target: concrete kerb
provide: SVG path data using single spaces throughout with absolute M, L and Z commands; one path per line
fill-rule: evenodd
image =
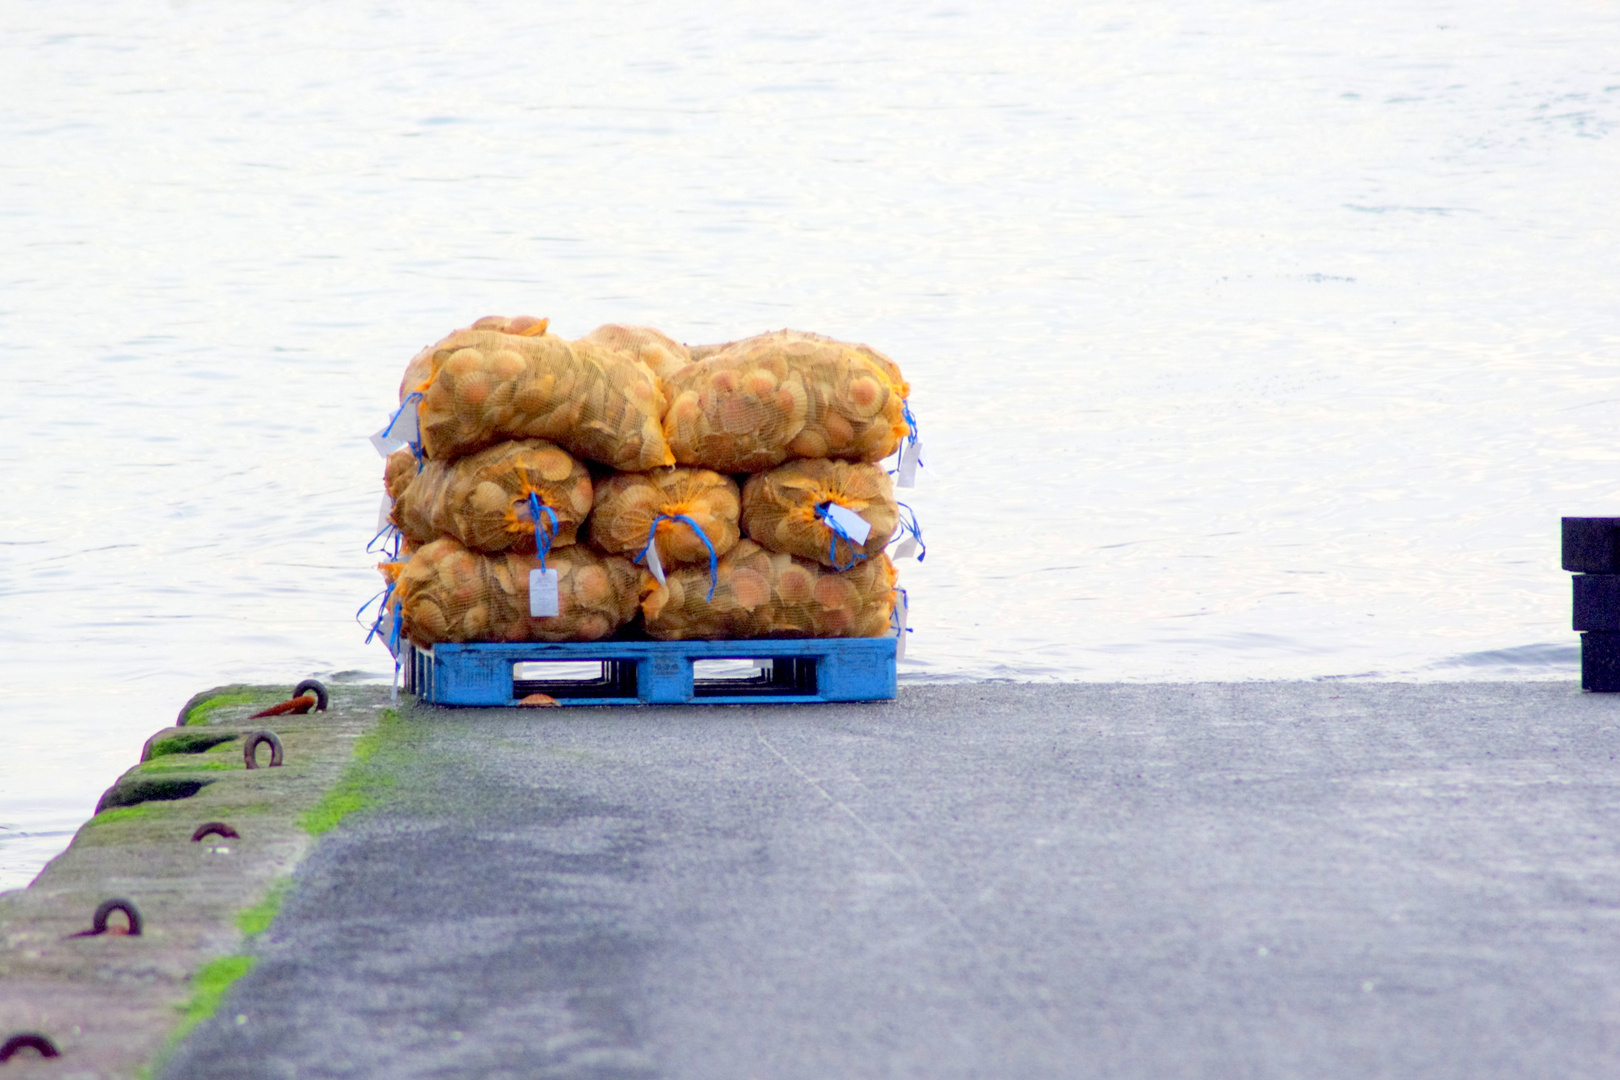
M 389 702 L 386 687 L 336 687 L 328 711 L 250 721 L 250 714 L 287 696 L 287 687 L 232 685 L 198 694 L 180 712 L 181 725 L 154 733 L 136 765 L 109 787 L 100 811 L 26 889 L 0 893 L 0 1038 L 18 1031 L 41 1031 L 58 1045 L 63 1058 L 44 1062 L 27 1051 L 6 1064 L 6 1076 L 126 1077 L 140 1075 L 174 1037 L 206 1014 L 235 975 L 252 964 L 241 954 L 249 937 L 267 927 L 291 872 L 311 847 L 315 834 L 342 815 L 323 805 L 340 789 L 358 741 L 376 728 Z M 139 938 L 114 933 L 80 938 L 98 905 L 112 896 L 131 899 L 146 924 Z M 284 766 L 246 770 L 241 737 L 261 729 L 275 730 L 286 749 Z M 241 835 L 191 840 L 199 824 L 225 822 Z

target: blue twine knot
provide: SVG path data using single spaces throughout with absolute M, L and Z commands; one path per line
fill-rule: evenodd
M 816 506 L 816 515 L 832 534 L 829 544 L 829 560 L 836 570 L 843 571 L 851 569 L 861 560 L 867 557 L 840 523 L 828 513 L 828 508 L 831 504 L 830 500 Z M 847 564 L 842 563 L 837 556 L 836 547 L 839 539 L 843 539 L 851 552 Z
M 711 601 L 717 584 L 717 569 L 718 557 L 714 546 L 706 534 L 691 517 L 685 514 L 659 514 L 654 519 L 649 529 L 647 544 L 636 556 L 635 561 L 645 564 L 649 551 L 655 542 L 656 532 L 659 523 L 666 520 L 679 521 L 687 524 L 708 549 L 711 581 L 706 601 Z
M 560 527 L 558 516 L 550 507 L 540 502 L 537 493 L 530 492 L 528 498 L 531 515 L 535 528 L 537 551 L 542 572 L 546 569 L 546 557 L 551 547 L 553 535 Z M 541 511 L 549 517 L 550 523 L 549 528 L 542 526 Z

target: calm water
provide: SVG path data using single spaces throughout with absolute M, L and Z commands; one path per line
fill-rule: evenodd
M 377 583 L 364 549 L 375 519 L 381 464 L 364 439 L 384 418 L 403 363 L 419 346 L 484 313 L 549 315 L 565 335 L 608 321 L 649 322 L 695 344 L 787 325 L 872 342 L 906 367 L 929 453 L 917 504 L 930 556 L 902 571 L 914 605 L 908 678 L 1131 679 L 1573 677 L 1576 656 L 1556 538 L 1560 514 L 1620 512 L 1614 431 L 1620 396 L 1620 11 L 1602 3 L 1229 2 L 1064 5 L 642 4 L 613 15 L 592 4 L 262 4 L 0 3 L 0 349 L 6 380 L 0 453 L 0 888 L 24 884 L 88 814 L 96 797 L 193 690 L 225 681 L 382 676 L 391 669 L 352 620 Z

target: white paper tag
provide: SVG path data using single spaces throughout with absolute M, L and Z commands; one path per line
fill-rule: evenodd
M 894 610 L 894 615 L 897 628 L 896 657 L 897 661 L 904 659 L 908 634 L 907 625 L 909 610 L 909 603 L 907 595 L 904 591 L 900 591 Z
M 380 507 L 377 526 L 379 532 L 388 527 L 391 523 L 391 513 L 393 506 L 393 500 L 384 494 Z
M 370 441 L 379 454 L 385 458 L 398 449 L 405 445 L 403 440 L 392 437 L 387 433 L 389 429 L 386 427 L 370 437 Z
M 914 556 L 918 549 L 917 540 L 913 536 L 908 536 L 896 549 L 892 557 L 895 560 L 901 560 Z
M 896 486 L 904 488 L 915 487 L 916 470 L 922 463 L 922 443 L 920 439 L 907 438 L 903 444 L 897 471 Z
M 387 430 L 389 436 L 400 440 L 404 443 L 414 443 L 419 441 L 418 407 L 416 401 L 407 401 L 402 407 Z
M 871 532 L 871 525 L 857 513 L 839 504 L 830 502 L 826 506 L 825 515 L 832 521 L 837 523 L 856 546 L 863 545 Z
M 660 585 L 664 585 L 666 581 L 665 571 L 662 566 L 656 543 L 648 545 L 645 563 L 648 570 Z
M 538 569 L 531 570 L 529 577 L 529 606 L 530 616 L 535 618 L 552 617 L 559 615 L 559 571 L 553 567 L 544 570 Z

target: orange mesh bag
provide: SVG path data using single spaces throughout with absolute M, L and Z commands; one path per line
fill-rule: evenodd
M 384 484 L 386 493 L 390 499 L 397 501 L 415 478 L 418 472 L 418 463 L 413 453 L 408 449 L 401 449 L 393 452 L 385 460 Z
M 661 566 L 695 563 L 709 565 L 711 556 L 725 555 L 740 539 L 738 522 L 740 503 L 738 487 L 731 478 L 709 470 L 675 467 L 644 473 L 618 473 L 607 478 L 596 487 L 590 526 L 590 541 L 602 550 L 640 561 L 650 541 L 655 540 Z
M 895 569 L 883 553 L 844 572 L 831 571 L 814 562 L 768 551 L 749 539 L 743 539 L 721 560 L 712 599 L 706 599 L 710 586 L 708 567 L 684 567 L 668 572 L 662 586 L 644 571 L 641 578 L 647 634 L 658 640 L 834 637 L 880 637 L 888 632 L 894 595 Z
M 896 380 L 898 369 L 890 370 L 855 346 L 790 330 L 743 340 L 682 369 L 666 380 L 670 401 L 662 429 L 676 461 L 731 472 L 761 472 L 792 458 L 831 458 L 875 462 L 893 453 L 908 430 L 904 416 L 904 383 Z
M 899 525 L 899 510 L 888 474 L 878 465 L 815 459 L 790 462 L 749 478 L 742 492 L 742 526 L 749 538 L 774 551 L 812 559 L 836 570 L 850 569 L 858 560 L 871 558 L 881 553 Z M 830 507 L 839 506 L 857 515 L 871 530 L 858 544 L 848 525 Z
M 552 547 L 574 544 L 578 528 L 591 511 L 593 491 L 590 475 L 583 463 L 549 441 L 531 439 L 501 443 L 455 461 L 427 461 L 396 502 L 392 519 L 406 537 L 423 543 L 447 535 L 476 550 L 489 553 L 537 550 L 535 519 L 537 512 Z
M 448 536 L 422 546 L 398 572 L 390 605 L 401 610 L 404 634 L 420 646 L 446 642 L 590 641 L 604 639 L 630 620 L 636 610 L 638 570 L 625 559 L 601 555 L 579 544 L 552 552 L 545 567 L 559 571 L 557 616 L 530 617 L 529 572 L 542 567 L 538 557 L 513 553 L 491 556 L 470 551 Z
M 674 463 L 659 422 L 666 404 L 660 381 L 643 363 L 591 342 L 569 342 L 544 332 L 544 324 L 537 322 L 521 335 L 487 327 L 488 319 L 455 333 L 430 348 L 427 379 L 409 391 L 423 394 L 418 410 L 422 443 L 429 459 L 452 460 L 506 439 L 539 438 L 552 440 L 575 454 L 626 471 L 640 471 Z
M 549 325 L 549 319 L 539 319 L 528 316 L 509 317 L 491 316 L 482 318 L 465 329 L 493 330 L 520 336 L 536 336 L 545 333 Z M 424 390 L 432 374 L 433 358 L 438 348 L 437 344 L 427 346 L 417 353 L 407 365 L 399 390 L 399 399 L 403 403 L 410 393 Z
M 646 365 L 658 378 L 665 379 L 693 360 L 686 347 L 653 328 L 615 324 L 608 324 L 597 328 L 581 339 L 632 357 Z
M 807 341 L 844 346 L 853 349 L 882 368 L 899 391 L 902 398 L 909 398 L 909 384 L 903 379 L 899 366 L 884 354 L 864 344 L 854 343 L 845 343 L 829 337 L 809 332 L 785 329 L 721 344 L 685 346 L 690 362 L 696 362 L 741 345 L 748 345 L 762 340 L 773 339 L 779 341 Z

